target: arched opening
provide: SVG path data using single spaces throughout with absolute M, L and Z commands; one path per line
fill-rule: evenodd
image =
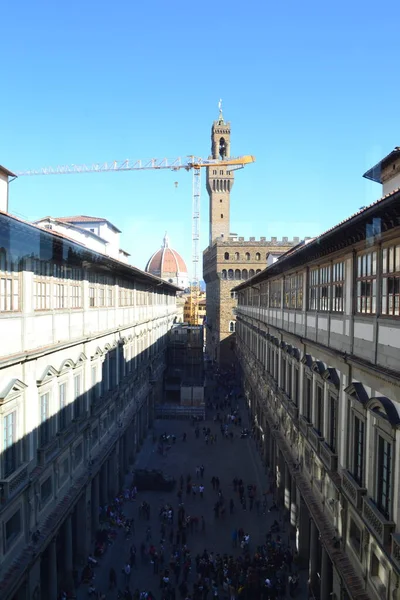
M 235 278 L 236 280 L 240 280 L 241 278 L 241 273 L 240 269 L 236 269 L 235 272 Z
M 227 279 L 227 272 L 224 268 L 221 273 L 221 278 L 223 279 Z
M 236 322 L 234 321 L 230 321 L 229 324 L 229 331 L 230 333 L 234 333 L 235 331 Z
M 225 252 L 224 257 L 225 260 L 229 260 L 229 252 Z
M 257 252 L 255 256 L 256 260 L 256 261 L 260 261 L 261 256 L 259 252 Z
M 228 272 L 228 279 L 233 280 L 234 276 L 234 273 L 233 269 L 229 269 Z
M 248 273 L 247 269 L 243 269 L 242 272 L 242 278 L 243 280 L 247 280 L 248 278 Z
M 224 200 L 220 199 L 220 203 L 224 202 L 222 201 Z
M 222 220 L 224 216 L 221 212 L 221 218 Z
M 227 153 L 227 148 L 225 140 L 222 136 L 219 141 L 219 153 L 220 157 L 222 160 L 226 157 Z
M 240 256 L 238 252 L 236 252 L 235 255 L 235 260 L 239 260 Z
M 246 260 L 249 261 L 250 261 L 250 254 L 248 251 L 245 255 Z
M 261 269 L 257 269 L 256 271 L 256 275 L 257 274 L 261 272 Z
M 254 269 L 250 269 L 249 272 L 249 277 L 253 277 L 255 274 L 255 273 Z

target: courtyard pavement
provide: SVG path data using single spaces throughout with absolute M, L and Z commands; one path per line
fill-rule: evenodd
M 242 478 L 245 485 L 256 484 L 258 497 L 269 489 L 269 482 L 252 439 L 240 439 L 240 428 L 231 426 L 234 436 L 234 441 L 222 439 L 219 424 L 213 422 L 214 411 L 208 411 L 207 420 L 200 423 L 200 430 L 206 425 L 217 438 L 216 443 L 206 442 L 202 432 L 197 440 L 194 429 L 189 421 L 167 420 L 155 421 L 153 430 L 149 432 L 133 468 L 161 469 L 165 474 L 173 476 L 178 481 L 182 473 L 185 478 L 189 474 L 196 483 L 196 466 L 204 465 L 204 498 L 188 496 L 184 487 L 183 500 L 187 515 L 205 518 L 205 532 L 188 533 L 187 542 L 192 558 L 206 550 L 222 554 L 240 555 L 240 548 L 233 548 L 231 535 L 234 528 L 241 528 L 250 535 L 250 552 L 255 551 L 256 546 L 265 542 L 265 535 L 275 518 L 280 521 L 283 544 L 289 544 L 288 524 L 283 523 L 281 515 L 276 511 L 263 513 L 262 506 L 258 515 L 256 508 L 243 510 L 239 503 L 239 499 L 233 488 L 234 477 Z M 153 565 L 148 562 L 141 564 L 140 545 L 146 538 L 146 530 L 150 524 L 153 544 L 158 548 L 160 543 L 160 532 L 159 507 L 167 502 L 174 507 L 176 517 L 178 507 L 177 488 L 172 492 L 139 492 L 136 501 L 126 501 L 122 510 L 128 518 L 134 518 L 135 531 L 130 540 L 125 540 L 125 534 L 121 528 L 113 544 L 99 560 L 99 567 L 95 568 L 95 587 L 109 600 L 117 599 L 117 589 L 123 590 L 125 585 L 125 579 L 122 570 L 129 557 L 130 545 L 135 544 L 137 550 L 136 568 L 131 571 L 130 590 L 151 590 L 157 600 L 161 597 L 159 585 L 160 576 L 153 573 Z M 220 519 L 215 518 L 213 508 L 218 496 L 212 487 L 211 480 L 212 476 L 219 477 L 221 489 L 227 502 L 233 497 L 235 505 L 234 513 L 230 516 L 229 511 Z M 176 435 L 176 441 L 163 457 L 157 451 L 157 443 L 153 443 L 153 435 L 159 437 L 163 432 Z M 139 518 L 139 505 L 144 500 L 151 505 L 150 522 Z M 117 588 L 113 590 L 108 590 L 109 572 L 112 566 L 117 574 Z M 307 597 L 305 580 L 306 574 L 302 572 L 301 583 L 295 597 L 302 599 Z M 88 599 L 88 586 L 81 584 L 76 592 L 78 600 Z M 167 530 L 165 549 L 165 563 L 168 564 L 171 551 Z M 244 426 L 248 423 L 246 410 L 242 403 L 240 410 Z M 196 575 L 194 566 L 188 580 L 190 591 Z M 126 480 L 127 487 L 133 478 L 130 474 Z M 268 495 L 268 505 L 272 505 L 272 496 Z M 188 437 L 185 443 L 182 438 L 185 431 Z

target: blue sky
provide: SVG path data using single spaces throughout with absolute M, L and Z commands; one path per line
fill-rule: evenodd
M 122 0 L 114 5 L 102 0 L 65 3 L 23 0 L 3 6 L 0 42 L 2 69 L 0 163 L 12 170 L 120 159 L 195 155 L 207 157 L 210 151 L 210 126 L 218 114 L 218 99 L 223 98 L 224 116 L 232 125 L 232 155 L 254 154 L 258 162 L 237 173 L 231 199 L 231 230 L 243 236 L 314 236 L 381 196 L 380 186 L 362 179 L 362 173 L 399 144 L 398 113 L 397 41 L 400 3 L 389 0 L 384 11 L 370 1 L 321 3 L 317 1 L 201 3 L 200 7 L 188 1 L 139 3 Z M 138 172 L 30 178 L 21 178 L 11 184 L 10 211 L 27 218 L 80 214 L 104 216 L 123 230 L 122 247 L 132 253 L 132 263 L 142 268 L 168 229 L 171 243 L 190 264 L 191 246 L 191 175 L 186 172 Z M 208 198 L 203 184 L 201 249 L 208 244 Z

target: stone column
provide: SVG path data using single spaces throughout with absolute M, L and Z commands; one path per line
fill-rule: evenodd
M 297 524 L 297 505 L 296 501 L 297 497 L 297 490 L 295 481 L 293 477 L 291 479 L 291 492 L 290 497 L 291 501 L 290 508 L 290 517 L 289 521 L 290 525 L 289 532 L 290 530 L 290 538 L 295 540 Z
M 308 510 L 306 505 L 303 499 L 301 497 L 300 501 L 299 512 L 299 521 L 297 547 L 299 555 L 300 563 L 304 566 L 308 567 L 309 563 L 310 549 L 310 526 L 309 521 L 310 519 Z
M 329 599 L 331 596 L 333 588 L 333 570 L 332 563 L 326 549 L 322 547 L 321 572 L 321 599 L 325 598 Z
M 72 535 L 72 528 L 71 515 L 69 515 L 64 523 L 64 554 L 63 559 L 65 574 L 65 580 L 67 585 L 69 589 L 72 589 L 73 583 L 73 558 Z
M 286 510 L 290 512 L 291 502 L 291 477 L 287 463 L 285 461 L 284 466 L 284 506 Z
M 310 523 L 310 552 L 309 575 L 309 579 L 312 591 L 317 598 L 319 598 L 319 582 L 318 575 L 319 553 L 319 533 L 314 521 L 311 518 Z
M 111 503 L 115 499 L 116 489 L 115 481 L 116 477 L 115 462 L 115 448 L 109 457 L 107 462 L 108 480 L 108 498 Z
M 98 528 L 99 520 L 99 500 L 100 474 L 96 474 L 92 481 L 92 496 L 91 515 L 92 537 L 93 539 Z
M 100 471 L 100 498 L 101 506 L 104 507 L 104 505 L 108 503 L 108 474 L 107 459 L 103 464 Z
M 48 562 L 49 585 L 48 589 L 49 593 L 49 599 L 56 599 L 58 596 L 57 563 L 56 544 L 56 538 L 53 538 L 50 543 L 48 547 L 48 556 L 49 564 Z

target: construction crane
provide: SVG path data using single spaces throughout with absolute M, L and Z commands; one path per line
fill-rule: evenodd
M 191 298 L 191 320 L 194 322 L 199 286 L 199 276 L 198 272 L 199 258 L 200 217 L 201 173 L 202 168 L 217 166 L 225 167 L 228 172 L 242 168 L 246 165 L 255 162 L 255 156 L 247 155 L 234 158 L 218 159 L 205 159 L 191 155 L 185 158 L 179 157 L 172 159 L 164 158 L 160 159 L 132 160 L 128 159 L 124 160 L 99 163 L 93 163 L 78 165 L 73 164 L 22 171 L 14 173 L 19 177 L 25 176 L 68 175 L 88 173 L 100 173 L 117 171 L 156 170 L 167 170 L 177 171 L 182 169 L 193 172 L 192 201 L 192 275 L 190 288 Z

